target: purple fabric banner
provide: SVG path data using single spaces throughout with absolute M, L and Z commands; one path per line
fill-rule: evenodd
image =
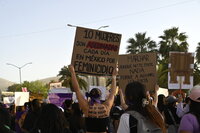
M 73 99 L 72 98 L 73 93 L 49 93 L 48 98 L 50 103 L 54 104 L 61 107 L 63 103 L 66 99 L 69 100 Z

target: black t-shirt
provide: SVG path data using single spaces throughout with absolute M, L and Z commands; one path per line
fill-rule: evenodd
M 106 132 L 107 129 L 109 124 L 109 119 L 108 117 L 104 118 L 91 118 L 87 117 L 86 119 L 85 117 L 86 131 L 89 132 Z
M 180 119 L 177 115 L 176 112 L 177 108 L 172 106 L 169 106 L 165 108 L 164 112 L 165 118 L 165 122 L 169 125 L 174 125 L 173 119 L 172 119 L 170 114 L 168 110 L 170 110 L 176 122 L 176 124 L 180 124 Z

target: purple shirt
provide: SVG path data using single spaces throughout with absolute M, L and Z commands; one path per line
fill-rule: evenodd
M 182 117 L 179 128 L 179 131 L 188 131 L 194 133 L 200 133 L 200 129 L 199 124 L 195 116 L 194 115 L 189 113 L 190 114 L 186 114 Z

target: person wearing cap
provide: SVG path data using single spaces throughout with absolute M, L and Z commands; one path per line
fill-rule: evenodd
M 179 133 L 200 133 L 200 86 L 195 86 L 191 91 L 189 96 L 190 100 L 190 109 L 189 113 L 186 114 L 182 117 L 179 128 Z
M 166 99 L 166 106 L 164 110 L 165 123 L 167 124 L 168 130 L 169 133 L 177 133 L 179 122 L 180 124 L 180 119 L 177 115 L 176 113 L 177 111 L 176 103 L 178 100 L 175 96 L 169 95 Z
M 90 100 L 88 101 L 85 99 L 80 90 L 80 88 L 77 80 L 75 71 L 73 66 L 71 65 L 69 65 L 69 69 L 71 73 L 72 79 L 72 85 L 77 97 L 80 107 L 81 108 L 83 112 L 85 117 L 86 133 L 106 133 L 107 129 L 109 125 L 109 117 L 110 111 L 114 101 L 114 97 L 116 93 L 116 75 L 117 73 L 115 69 L 112 76 L 112 80 L 111 91 L 108 97 L 105 102 L 102 103 L 100 100 L 101 96 L 101 92 L 99 89 L 95 88 L 92 89 L 89 94 Z

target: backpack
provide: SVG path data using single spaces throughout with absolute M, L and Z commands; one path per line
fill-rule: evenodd
M 111 119 L 115 120 L 119 120 L 121 116 L 124 112 L 124 110 L 119 106 L 115 106 L 111 109 L 110 113 Z
M 149 120 L 147 119 L 139 113 L 135 111 L 127 111 L 126 113 L 130 114 L 129 121 L 130 133 L 162 133 L 162 132 L 161 128 L 160 128 Z

